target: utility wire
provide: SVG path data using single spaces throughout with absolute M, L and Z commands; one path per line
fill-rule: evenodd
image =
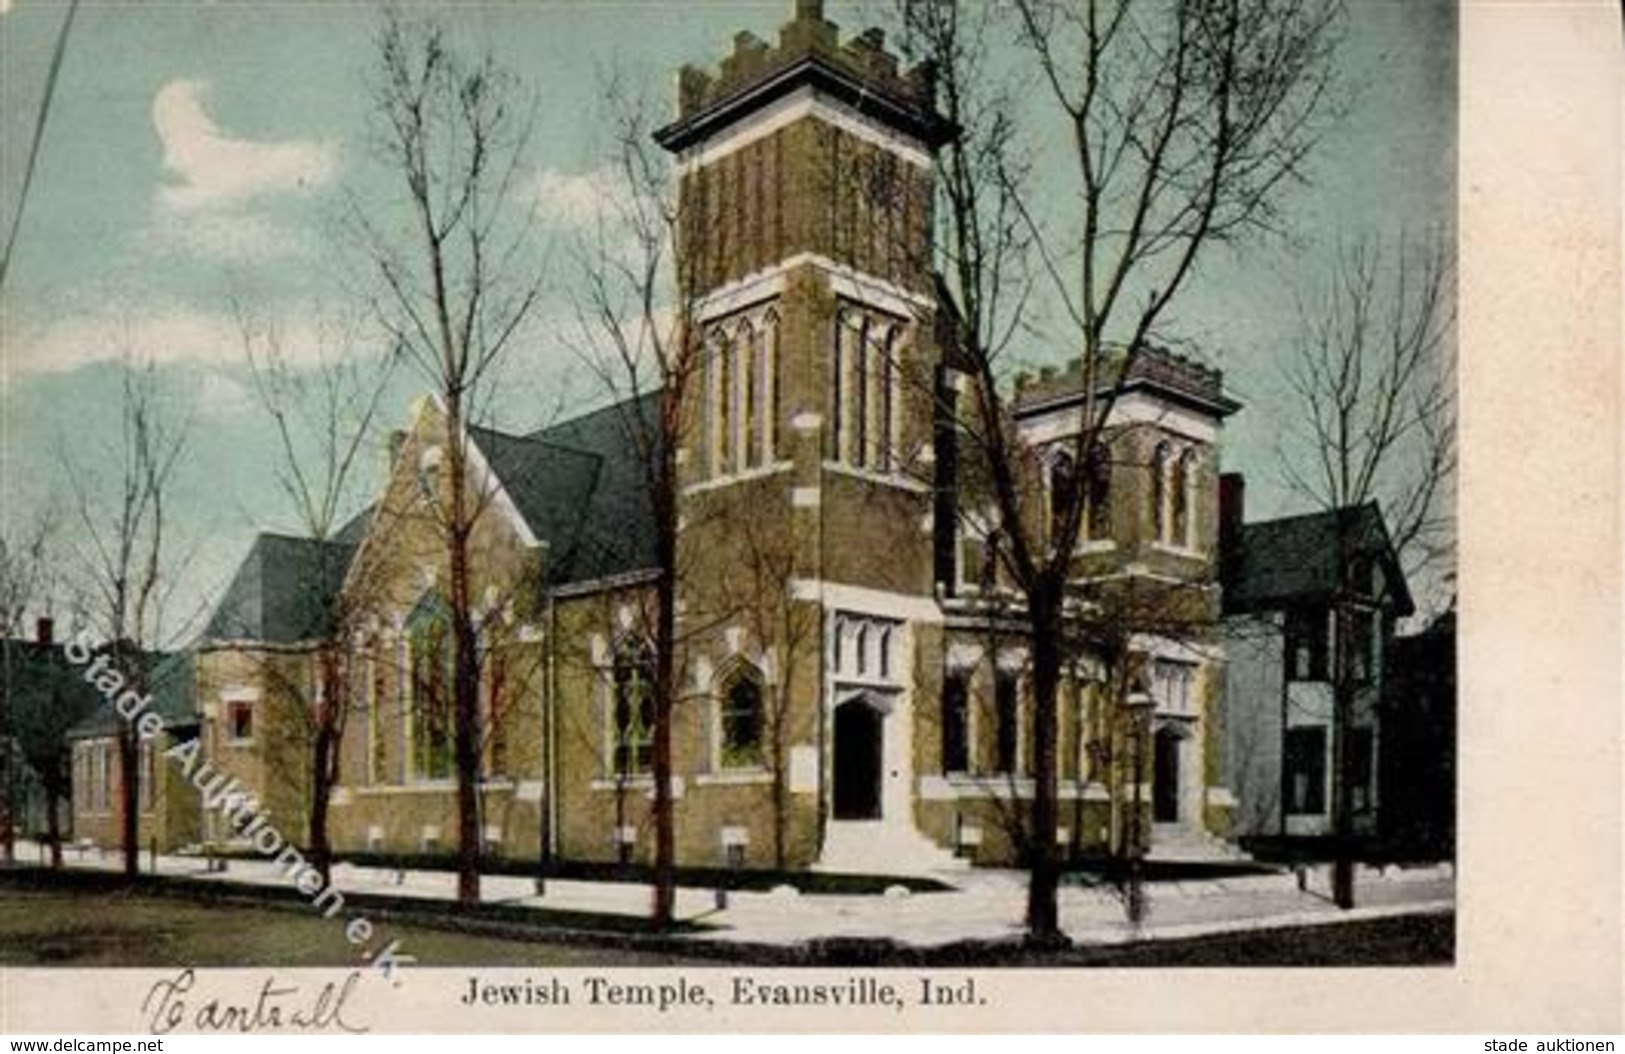
M 0 259 L 0 290 L 3 290 L 32 182 L 58 76 L 64 57 L 70 29 L 80 0 L 71 0 L 61 28 L 53 54 L 26 164 L 22 186 L 3 255 Z

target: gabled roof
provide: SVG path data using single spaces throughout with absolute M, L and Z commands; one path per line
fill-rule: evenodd
M 319 638 L 327 633 L 335 608 L 333 599 L 338 595 L 362 534 L 370 521 L 370 508 L 347 523 L 330 542 L 270 533 L 259 534 L 203 632 L 204 641 L 250 641 L 277 644 L 293 644 Z
M 1388 588 L 1388 603 L 1395 615 L 1409 615 L 1414 607 L 1377 504 L 1372 501 L 1359 506 L 1244 524 L 1233 549 L 1221 559 L 1225 613 L 1255 612 L 1329 600 L 1343 588 L 1340 558 L 1368 557 L 1382 567 Z
M 638 448 L 641 435 L 660 440 L 658 421 L 660 391 L 656 390 L 547 427 L 524 438 L 527 447 L 507 447 L 504 456 L 526 453 L 533 459 L 504 473 L 492 457 L 493 465 L 534 532 L 549 545 L 548 585 L 558 586 L 615 576 L 655 566 L 655 526 L 648 487 L 645 454 Z

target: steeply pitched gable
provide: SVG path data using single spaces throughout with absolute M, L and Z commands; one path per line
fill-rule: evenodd
M 1370 558 L 1383 569 L 1393 614 L 1404 616 L 1413 611 L 1413 603 L 1376 503 L 1368 503 L 1355 508 L 1319 512 L 1243 525 L 1233 551 L 1223 558 L 1223 606 L 1227 613 L 1255 612 L 1329 600 L 1344 586 L 1342 559 Z

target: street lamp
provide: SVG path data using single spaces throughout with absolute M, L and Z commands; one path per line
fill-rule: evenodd
M 1127 909 L 1130 922 L 1138 926 L 1145 914 L 1142 880 L 1142 863 L 1145 852 L 1142 823 L 1142 795 L 1145 745 L 1154 703 L 1143 675 L 1139 674 L 1134 677 L 1124 698 L 1124 705 L 1130 716 L 1131 727 L 1133 791 L 1129 827 Z

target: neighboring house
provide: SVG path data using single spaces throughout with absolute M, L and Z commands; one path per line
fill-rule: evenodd
M 139 747 L 137 798 L 140 848 L 145 851 L 155 845 L 161 852 L 198 845 L 201 835 L 200 795 L 181 766 L 163 755 L 170 747 L 193 739 L 200 729 L 195 705 L 196 659 L 189 651 L 148 655 L 150 709 L 164 721 L 164 732 L 156 738 L 142 741 Z M 71 750 L 75 842 L 110 849 L 122 847 L 122 781 L 118 737 L 124 721 L 99 693 L 91 715 L 66 731 Z M 125 676 L 134 676 L 127 666 L 119 671 Z
M 1236 802 L 1235 829 L 1238 835 L 1319 836 L 1332 834 L 1338 684 L 1349 693 L 1347 768 L 1353 834 L 1374 835 L 1383 794 L 1378 762 L 1386 729 L 1380 704 L 1395 620 L 1412 614 L 1412 600 L 1376 504 L 1244 524 L 1240 476 L 1225 476 L 1226 543 L 1222 562 L 1226 674 L 1226 766 Z
M 1379 804 L 1379 830 L 1385 840 L 1404 852 L 1444 858 L 1454 857 L 1456 822 L 1457 692 L 1456 612 L 1453 606 L 1417 633 L 1392 639 L 1383 700 L 1383 727 L 1387 730 L 1379 747 L 1378 772 L 1385 791 Z
M 12 784 L 3 799 L 11 805 L 16 834 L 46 843 L 72 838 L 72 769 L 68 730 L 94 713 L 100 700 L 79 669 L 68 663 L 54 638 L 52 619 L 40 618 L 35 640 L 0 639 L 0 692 L 4 692 L 11 731 L 10 756 L 5 772 Z M 0 750 L 9 746 L 0 741 Z
M 678 119 L 656 137 L 680 162 L 685 255 L 704 356 L 680 450 L 679 681 L 673 732 L 675 833 L 680 864 L 896 869 L 1018 861 L 1012 828 L 1033 793 L 1028 651 L 1007 585 L 985 559 L 990 524 L 972 463 L 943 406 L 973 396 L 973 376 L 939 340 L 941 314 L 952 310 L 929 268 L 933 152 L 953 133 L 934 112 L 929 72 L 902 70 L 874 31 L 843 43 L 815 1 L 803 0 L 773 47 L 743 32 L 719 72 L 682 71 Z M 456 834 L 447 559 L 441 528 L 447 442 L 466 451 L 471 505 L 481 508 L 472 539 L 482 718 L 481 836 L 489 851 L 513 858 L 651 859 L 654 528 L 642 459 L 627 424 L 657 410 L 654 394 L 521 435 L 476 428 L 448 438 L 441 406 L 420 399 L 407 430 L 392 441 L 391 475 L 344 562 L 339 592 L 351 690 L 341 783 L 330 812 L 336 850 L 452 851 Z M 1149 347 L 1130 369 L 1101 458 L 1071 466 L 1064 451 L 1086 395 L 1076 372 L 1025 378 L 1010 408 L 1043 467 L 1024 486 L 1089 489 L 1092 512 L 1077 553 L 1077 606 L 1115 610 L 1156 598 L 1156 617 L 1117 626 L 1112 647 L 1079 646 L 1060 694 L 1060 783 L 1065 845 L 1081 853 L 1121 847 L 1133 831 L 1162 851 L 1201 849 L 1228 830 L 1231 799 L 1220 778 L 1217 467 L 1221 421 L 1236 409 L 1215 370 Z M 298 758 L 272 759 L 270 689 L 253 674 L 273 656 L 283 682 L 310 685 L 304 624 L 267 618 L 314 543 L 261 537 L 222 608 L 200 661 L 205 719 L 248 733 L 210 742 L 272 800 L 272 770 L 298 771 Z M 1139 708 L 1132 720 L 1107 672 L 1126 655 Z M 896 193 L 878 201 L 852 192 L 855 172 L 883 172 Z

